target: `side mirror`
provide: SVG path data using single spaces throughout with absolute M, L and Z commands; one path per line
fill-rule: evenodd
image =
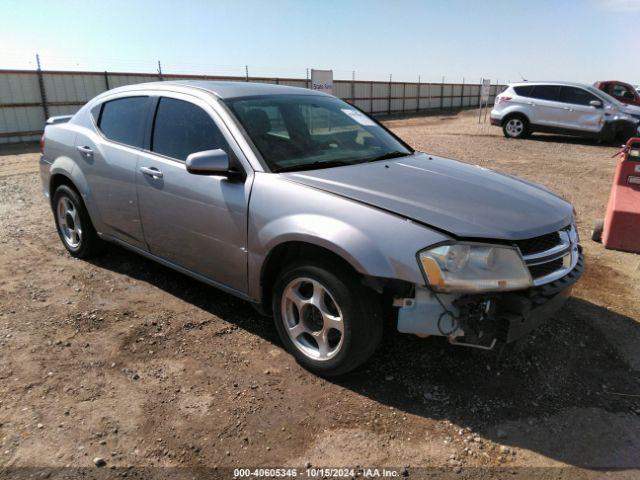
M 200 175 L 227 175 L 229 172 L 230 164 L 228 155 L 223 149 L 216 149 L 214 150 L 210 150 L 192 153 L 186 158 L 186 168 L 189 173 Z
M 589 103 L 590 106 L 597 108 L 601 108 L 602 106 L 602 102 L 599 100 L 591 100 Z

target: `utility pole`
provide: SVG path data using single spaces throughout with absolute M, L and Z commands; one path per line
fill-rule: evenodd
M 248 82 L 249 80 L 248 65 L 245 65 L 245 81 Z
M 306 68 L 306 88 L 309 89 L 310 87 L 309 72 L 309 68 Z
M 157 70 L 159 82 L 163 80 L 163 76 L 162 72 L 161 63 L 159 59 L 157 62 Z

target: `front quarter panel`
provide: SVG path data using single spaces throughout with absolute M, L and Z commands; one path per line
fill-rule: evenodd
M 282 243 L 293 241 L 305 242 L 331 250 L 352 265 L 356 271 L 371 276 L 402 280 L 423 285 L 423 278 L 416 259 L 416 253 L 428 246 L 446 240 L 446 236 L 403 217 L 333 194 L 287 180 L 276 174 L 256 173 L 249 209 L 249 295 L 258 301 L 261 296 L 260 278 L 263 264 L 271 251 Z

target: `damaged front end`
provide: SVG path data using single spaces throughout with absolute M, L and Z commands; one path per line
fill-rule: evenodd
M 526 289 L 504 292 L 470 293 L 439 292 L 429 286 L 415 286 L 413 298 L 396 298 L 394 305 L 399 307 L 397 328 L 401 332 L 424 336 L 436 335 L 448 337 L 449 343 L 491 350 L 497 343 L 512 343 L 524 337 L 556 312 L 570 295 L 572 287 L 582 275 L 584 268 L 584 258 L 579 244 L 575 227 L 571 226 L 557 234 L 558 241 L 546 239 L 546 243 L 524 243 L 518 246 L 525 264 L 532 275 L 532 286 Z

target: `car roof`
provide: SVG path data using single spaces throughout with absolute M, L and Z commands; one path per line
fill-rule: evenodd
M 180 80 L 173 80 L 169 81 L 160 81 L 129 85 L 111 90 L 110 93 L 121 92 L 146 90 L 150 89 L 157 90 L 182 91 L 195 89 L 208 92 L 222 99 L 268 95 L 327 95 L 321 92 L 315 91 L 305 88 L 265 83 L 260 83 L 236 81 Z
M 584 88 L 592 87 L 590 85 L 581 83 L 564 81 L 525 81 L 523 82 L 510 83 L 509 86 L 513 87 L 516 86 L 542 85 L 549 85 L 570 86 Z

